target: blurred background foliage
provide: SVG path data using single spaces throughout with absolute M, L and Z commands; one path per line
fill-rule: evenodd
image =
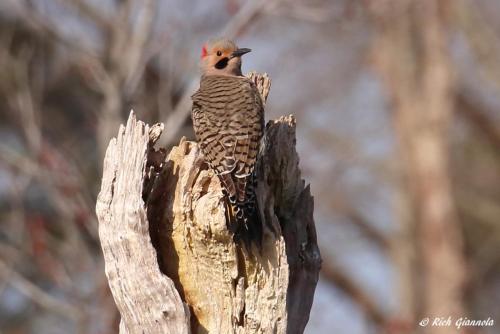
M 274 82 L 266 109 L 266 120 L 293 113 L 298 119 L 297 142 L 304 178 L 312 184 L 319 241 L 324 262 L 307 333 L 417 333 L 419 319 L 426 315 L 500 320 L 500 3 L 495 0 L 375 0 L 268 0 L 186 0 L 1 0 L 0 11 L 0 333 L 117 333 L 119 317 L 106 283 L 94 211 L 105 148 L 133 107 L 141 120 L 166 123 L 161 145 L 171 148 L 183 135 L 193 139 L 189 114 L 191 93 L 196 89 L 198 77 L 197 65 L 202 44 L 211 37 L 223 35 L 236 39 L 240 46 L 254 49 L 244 60 L 244 71 L 268 72 Z M 471 333 L 498 333 L 499 323 L 492 327 L 466 329 Z M 456 333 L 453 328 L 427 328 L 429 333 Z

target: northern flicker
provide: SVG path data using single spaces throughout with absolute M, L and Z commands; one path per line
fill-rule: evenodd
M 261 232 L 261 225 L 255 199 L 255 167 L 260 143 L 264 130 L 264 110 L 260 95 L 254 83 L 242 75 L 241 68 L 241 57 L 252 50 L 244 48 L 238 48 L 234 42 L 226 39 L 211 40 L 203 46 L 201 57 L 201 73 L 200 88 L 192 97 L 193 102 L 192 115 L 194 131 L 206 161 L 220 179 L 227 200 L 229 216 L 229 225 L 236 241 L 243 239 L 246 242 L 252 240 L 260 242 Z

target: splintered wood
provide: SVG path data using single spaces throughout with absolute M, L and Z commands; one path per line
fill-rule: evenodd
M 261 250 L 254 245 L 247 249 L 235 244 L 226 224 L 226 208 L 218 177 L 207 167 L 197 143 L 183 140 L 167 156 L 163 150 L 156 150 L 152 147 L 164 129 L 159 125 L 151 127 L 137 120 L 132 112 L 126 127 L 121 128 L 117 138 L 111 141 L 106 154 L 102 186 L 97 205 L 100 237 L 106 264 L 106 273 L 112 293 L 121 315 L 120 333 L 302 333 L 308 320 L 321 263 L 313 218 L 313 200 L 309 189 L 301 178 L 298 166 L 299 159 L 295 150 L 295 121 L 292 115 L 267 124 L 265 143 L 258 167 L 258 203 L 264 223 L 264 236 Z M 253 73 L 248 76 L 256 83 L 265 101 L 271 82 L 267 76 Z
M 110 142 L 105 156 L 101 189 L 98 197 L 96 209 L 99 222 L 99 235 L 104 256 L 106 273 L 109 285 L 121 316 L 120 333 L 189 333 L 189 315 L 171 279 L 161 273 L 158 267 L 155 250 L 149 236 L 149 225 L 146 215 L 146 210 L 142 196 L 145 172 L 147 150 L 150 139 L 148 126 L 141 122 L 137 122 L 132 112 L 125 127 L 120 127 L 118 137 Z M 155 126 L 153 133 L 159 129 Z

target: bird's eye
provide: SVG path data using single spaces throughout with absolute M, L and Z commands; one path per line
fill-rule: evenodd
M 218 50 L 216 54 L 218 55 L 216 56 L 221 56 L 222 54 L 223 53 L 219 50 L 219 52 Z

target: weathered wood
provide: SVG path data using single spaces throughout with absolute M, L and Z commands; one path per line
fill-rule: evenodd
M 100 225 L 100 235 L 106 262 L 106 271 L 112 292 L 122 317 L 121 327 L 128 333 L 207 333 L 302 333 L 307 323 L 320 268 L 320 259 L 313 218 L 313 200 L 309 189 L 301 178 L 295 146 L 295 120 L 291 115 L 268 123 L 266 129 L 266 144 L 261 153 L 257 197 L 264 224 L 264 232 L 262 250 L 253 245 L 248 250 L 235 244 L 226 224 L 226 208 L 219 180 L 207 166 L 197 144 L 183 139 L 167 156 L 163 150 L 156 150 L 151 147 L 161 133 L 159 125 L 150 129 L 131 115 L 126 128 L 121 130 L 117 140 L 110 143 L 105 161 L 103 183 L 97 209 Z M 248 76 L 257 84 L 265 101 L 271 83 L 268 77 L 253 73 Z M 158 319 L 166 306 L 169 317 Z M 155 328 L 156 320 L 162 323 Z M 182 306 L 188 305 L 190 312 Z
M 126 126 L 121 126 L 117 138 L 112 139 L 105 155 L 101 190 L 98 197 L 96 209 L 99 222 L 99 235 L 105 261 L 105 270 L 112 293 L 121 316 L 120 333 L 189 333 L 189 313 L 176 290 L 172 280 L 160 272 L 156 258 L 155 251 L 149 237 L 149 227 L 142 195 L 146 165 L 146 154 L 149 146 L 161 130 L 160 125 L 149 126 L 137 121 L 135 116 L 132 112 Z

